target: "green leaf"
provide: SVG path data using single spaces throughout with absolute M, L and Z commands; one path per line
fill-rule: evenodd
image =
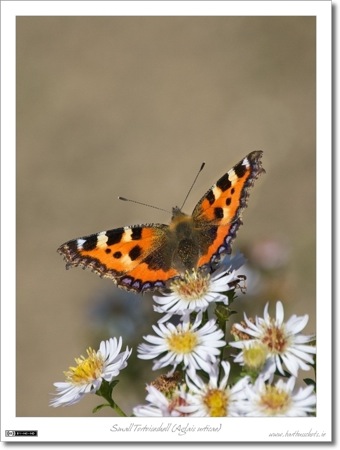
M 108 404 L 103 404 L 99 405 L 97 407 L 93 408 L 92 413 L 96 413 L 97 412 L 101 409 L 105 407 L 109 407 L 112 405 Z
M 108 381 L 103 380 L 103 381 L 100 387 L 96 392 L 96 396 L 97 395 L 104 398 L 108 403 L 102 404 L 98 406 L 93 409 L 93 414 L 104 407 L 110 407 L 120 416 L 126 417 L 126 415 L 112 398 L 112 394 L 114 387 L 118 384 L 119 380 L 113 380 L 109 383 Z
M 119 380 L 112 380 L 110 383 L 104 380 L 103 381 L 99 389 L 97 390 L 96 395 L 100 396 L 107 400 L 111 405 L 112 402 L 112 394 L 114 387 L 118 384 Z

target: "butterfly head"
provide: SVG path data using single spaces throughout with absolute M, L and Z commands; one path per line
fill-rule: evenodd
M 185 217 L 188 216 L 184 213 L 182 211 L 178 206 L 172 208 L 172 216 L 171 220 L 173 221 L 180 220 L 180 219 Z

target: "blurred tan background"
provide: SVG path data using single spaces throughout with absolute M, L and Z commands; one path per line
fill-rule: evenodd
M 97 348 L 101 339 L 124 335 L 124 345 L 136 347 L 155 321 L 150 297 L 143 299 L 116 289 L 112 282 L 80 269 L 65 270 L 65 264 L 56 251 L 58 246 L 69 239 L 125 225 L 156 222 L 168 223 L 170 218 L 166 213 L 117 200 L 118 194 L 168 209 L 181 204 L 202 161 L 207 164 L 186 204 L 185 211 L 191 212 L 196 203 L 214 182 L 250 151 L 260 149 L 264 151 L 263 163 L 267 173 L 256 182 L 234 248 L 243 250 L 248 258 L 248 291 L 234 306 L 241 313 L 262 315 L 265 302 L 279 300 L 284 302 L 286 315 L 309 313 L 311 319 L 305 333 L 315 332 L 315 18 L 311 17 L 18 17 L 17 22 L 17 381 L 17 416 L 91 416 L 99 398 L 89 396 L 76 406 L 55 409 L 48 406 L 54 382 L 64 380 L 63 373 L 88 346 Z M 144 384 L 155 377 L 151 362 L 133 361 L 121 375 L 115 398 L 129 415 L 133 405 L 144 402 Z M 111 411 L 102 410 L 97 415 L 111 415 Z

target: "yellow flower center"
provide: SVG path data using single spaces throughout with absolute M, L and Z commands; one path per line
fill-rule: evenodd
M 262 344 L 255 344 L 251 346 L 243 349 L 243 356 L 245 365 L 251 369 L 258 370 L 262 368 L 266 360 L 267 354 L 268 354 L 268 350 L 266 346 Z
M 266 386 L 265 392 L 262 394 L 260 402 L 261 406 L 265 409 L 268 415 L 276 415 L 281 413 L 285 413 L 289 407 L 291 402 L 291 398 L 288 393 L 280 389 L 275 386 Z
M 90 347 L 87 351 L 88 358 L 82 356 L 79 358 L 75 358 L 75 362 L 77 363 L 77 367 L 69 367 L 68 371 L 64 372 L 67 380 L 68 381 L 74 384 L 86 384 L 93 381 L 97 379 L 101 376 L 104 363 L 102 356 L 92 349 Z
M 267 328 L 264 335 L 262 339 L 262 343 L 266 345 L 271 352 L 279 354 L 284 352 L 288 343 L 284 330 L 273 325 Z
M 226 392 L 219 389 L 210 389 L 205 395 L 203 401 L 209 412 L 209 417 L 222 417 L 227 416 L 228 397 Z
M 170 287 L 172 291 L 178 294 L 180 298 L 188 301 L 200 299 L 206 295 L 209 289 L 210 283 L 210 275 L 208 274 L 204 275 L 204 274 L 193 269 L 192 272 L 186 271 L 182 278 L 177 279 L 172 282 Z
M 197 338 L 196 334 L 189 330 L 187 331 L 183 331 L 176 334 L 172 334 L 167 338 L 167 342 L 170 350 L 174 352 L 179 354 L 190 353 L 196 346 L 198 342 L 198 338 Z

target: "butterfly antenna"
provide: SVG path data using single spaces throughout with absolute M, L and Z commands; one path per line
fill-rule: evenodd
M 194 186 L 199 175 L 203 169 L 205 165 L 205 162 L 203 162 L 200 167 L 199 171 L 198 171 L 194 180 L 186 196 L 180 209 L 182 210 L 186 201 Z
M 171 214 L 171 212 L 169 211 L 156 206 L 148 204 L 134 200 L 128 199 L 124 197 L 118 196 L 118 199 L 124 201 L 130 202 L 141 205 L 148 207 L 153 208 L 157 210 L 163 211 L 168 213 Z

